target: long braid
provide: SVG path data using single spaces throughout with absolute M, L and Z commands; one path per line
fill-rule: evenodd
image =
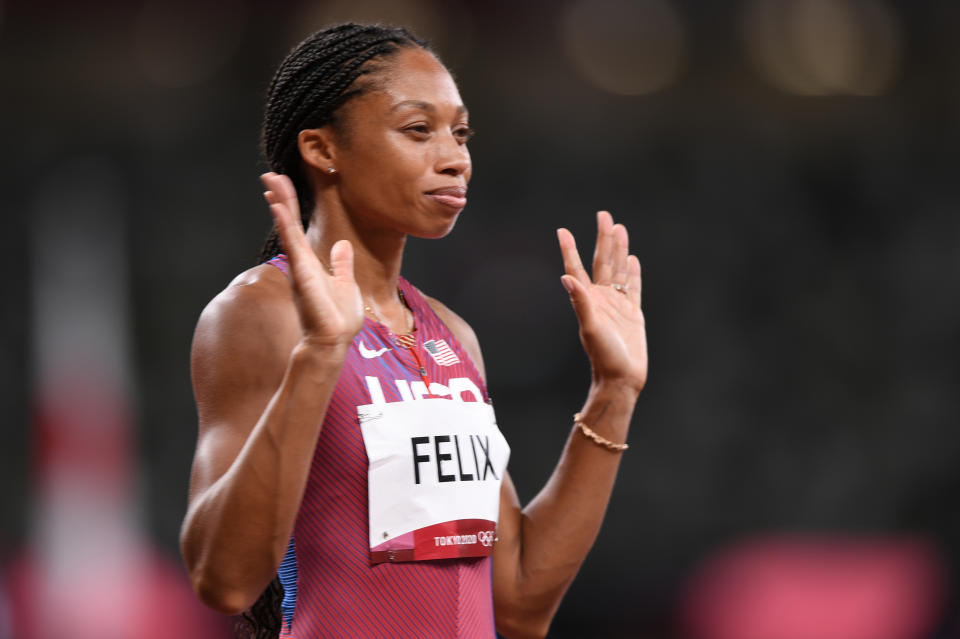
M 345 23 L 314 33 L 294 48 L 281 63 L 269 86 L 261 139 L 262 150 L 272 171 L 288 174 L 297 190 L 303 226 L 307 229 L 313 212 L 314 198 L 311 187 L 302 172 L 297 140 L 300 131 L 336 123 L 336 112 L 346 102 L 370 89 L 371 83 L 358 83 L 358 79 L 377 70 L 370 62 L 391 56 L 401 47 L 428 47 L 403 28 Z M 260 253 L 259 262 L 265 262 L 283 251 L 276 229 L 272 229 Z
M 357 83 L 358 79 L 377 70 L 370 62 L 391 56 L 400 48 L 416 46 L 427 49 L 427 45 L 402 28 L 347 23 L 328 28 L 311 35 L 293 49 L 282 62 L 270 83 L 261 135 L 261 146 L 271 170 L 288 175 L 296 186 L 304 229 L 308 228 L 314 205 L 311 186 L 302 173 L 297 138 L 300 130 L 321 127 L 336 122 L 336 112 L 346 102 L 371 88 L 372 83 Z M 237 626 L 238 636 L 247 639 L 276 639 L 280 633 L 283 620 L 281 606 L 285 593 L 279 578 L 275 578 L 251 608 L 244 612 Z M 259 262 L 264 263 L 283 251 L 278 232 L 273 227 L 262 249 Z

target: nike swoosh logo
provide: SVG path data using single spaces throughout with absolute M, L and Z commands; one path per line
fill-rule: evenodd
M 392 349 L 385 347 L 378 350 L 373 350 L 366 347 L 364 343 L 361 340 L 358 344 L 358 349 L 362 357 L 369 359 L 375 358 L 380 356 L 387 351 Z

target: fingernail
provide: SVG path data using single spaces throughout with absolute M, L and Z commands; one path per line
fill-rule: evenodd
M 573 286 L 571 281 L 565 277 L 561 277 L 561 282 L 564 287 L 568 293 L 568 294 L 572 294 L 573 290 Z

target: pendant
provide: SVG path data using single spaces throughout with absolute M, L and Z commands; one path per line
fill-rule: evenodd
M 396 334 L 392 335 L 394 342 L 400 347 L 407 349 L 414 347 L 416 343 L 416 336 L 412 333 L 405 333 L 407 334 L 398 335 Z

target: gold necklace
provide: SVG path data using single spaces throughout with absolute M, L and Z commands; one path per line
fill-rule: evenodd
M 416 346 L 417 342 L 415 317 L 412 310 L 409 305 L 401 288 L 397 287 L 397 291 L 404 309 L 404 318 L 409 311 L 411 326 L 410 331 L 402 334 L 396 334 L 389 331 L 389 328 L 383 320 L 373 309 L 370 305 L 365 303 L 364 310 L 382 325 L 386 328 L 392 341 L 399 347 L 408 351 L 413 357 L 416 369 L 426 385 L 427 389 L 431 386 L 431 381 L 427 374 L 424 364 L 417 352 Z
M 364 305 L 362 309 L 376 321 L 386 327 L 393 340 L 397 345 L 407 349 L 412 348 L 416 343 L 416 338 L 415 333 L 416 329 L 415 318 L 412 312 L 401 288 L 398 286 L 397 291 L 404 310 L 404 317 L 405 321 L 408 312 L 410 316 L 410 324 L 411 328 L 408 332 L 398 334 L 392 333 L 384 320 L 370 305 L 366 300 L 362 298 Z M 334 274 L 332 267 L 328 265 L 318 258 L 318 260 L 331 276 Z
M 404 333 L 392 333 L 383 318 L 364 300 L 364 311 L 375 320 L 386 327 L 393 341 L 399 346 L 408 349 L 412 348 L 416 343 L 416 338 L 415 334 L 416 328 L 415 319 L 402 290 L 398 286 L 397 290 L 404 312 L 404 319 L 406 320 L 408 312 L 410 316 L 410 330 Z

